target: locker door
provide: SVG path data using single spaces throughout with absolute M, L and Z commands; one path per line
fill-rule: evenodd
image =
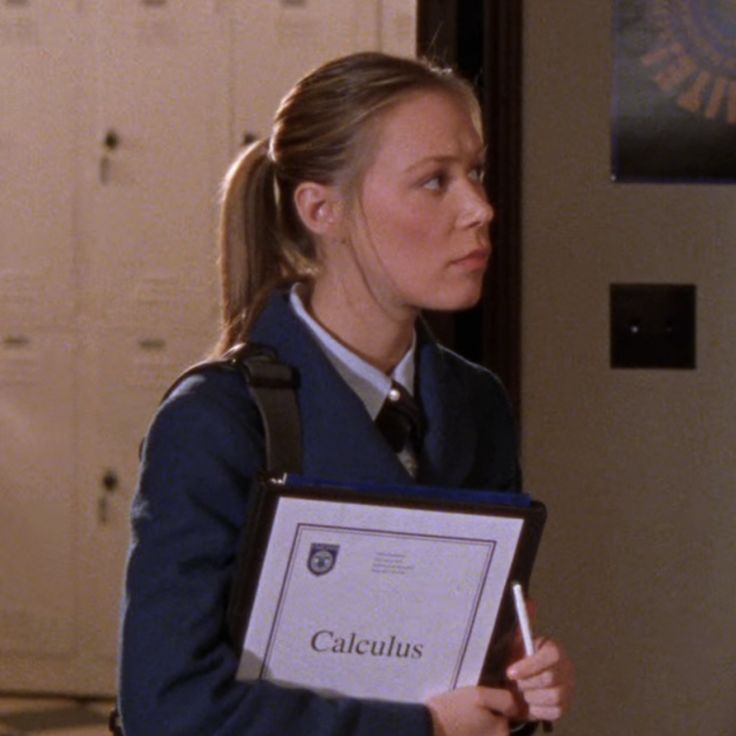
M 0 4 L 0 177 L 3 192 L 0 206 L 0 328 L 19 322 L 41 326 L 68 324 L 74 309 L 73 289 L 74 281 L 73 239 L 75 234 L 74 203 L 76 186 L 75 111 L 79 91 L 80 41 L 85 32 L 75 0 L 46 3 L 30 0 L 24 4 L 5 2 Z
M 0 690 L 57 688 L 75 651 L 74 555 L 77 529 L 74 496 L 76 438 L 75 419 L 75 269 L 76 207 L 78 200 L 76 111 L 80 95 L 81 63 L 86 30 L 83 14 L 76 0 L 47 3 L 31 0 L 0 3 L 0 178 L 3 196 L 0 205 Z
M 300 77 L 314 67 L 334 57 L 354 51 L 378 48 L 381 23 L 378 0 L 307 0 L 258 3 L 239 0 L 236 6 L 233 27 L 233 125 L 231 145 L 235 149 L 247 134 L 263 137 L 269 134 L 273 115 L 281 98 Z
M 195 331 L 211 336 L 217 313 L 217 287 L 214 250 L 218 182 L 226 166 L 227 94 L 227 16 L 219 2 L 187 2 L 183 0 L 99 0 L 96 40 L 97 94 L 97 129 L 86 145 L 90 195 L 94 203 L 92 234 L 85 246 L 83 281 L 85 320 L 123 326 L 143 323 L 161 330 Z
M 215 236 L 218 183 L 227 166 L 228 82 L 228 17 L 225 3 L 178 0 L 98 0 L 96 30 L 96 131 L 90 131 L 85 146 L 85 192 L 90 203 L 87 213 L 80 283 L 81 315 L 79 514 L 83 531 L 79 541 L 80 652 L 80 683 L 88 689 L 88 673 L 95 673 L 100 690 L 113 691 L 122 576 L 129 539 L 129 509 L 137 477 L 137 449 L 163 391 L 183 367 L 200 359 L 216 339 L 217 296 Z
M 0 689 L 55 689 L 63 683 L 63 670 L 75 654 L 75 600 L 74 596 L 76 523 L 74 498 L 75 408 L 74 352 L 76 337 L 72 334 L 35 332 L 4 337 L 0 344 L 0 553 Z
M 80 610 L 80 647 L 88 661 L 85 671 L 107 670 L 100 680 L 111 692 L 118 639 L 118 624 L 124 567 L 129 540 L 129 511 L 137 480 L 139 447 L 162 395 L 178 373 L 193 361 L 191 336 L 183 335 L 163 338 L 152 333 L 104 328 L 86 335 L 81 351 L 80 384 L 86 388 L 81 393 L 80 412 L 84 417 L 80 432 L 80 443 L 84 450 L 81 456 L 80 523 L 83 530 L 80 540 L 79 571 L 79 598 L 89 603 Z

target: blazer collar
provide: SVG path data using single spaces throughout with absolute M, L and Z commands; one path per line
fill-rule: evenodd
M 299 388 L 297 394 L 302 424 L 303 470 L 304 475 L 335 481 L 378 482 L 405 484 L 414 482 L 412 478 L 376 429 L 362 402 L 341 378 L 324 354 L 321 348 L 293 312 L 288 302 L 288 292 L 278 291 L 274 293 L 256 322 L 252 334 L 252 341 L 274 347 L 280 360 L 297 369 L 299 376 Z
M 376 429 L 362 402 L 340 377 L 314 339 L 293 312 L 288 302 L 288 292 L 279 290 L 271 296 L 253 328 L 252 341 L 275 348 L 280 360 L 297 369 L 299 376 L 298 402 L 301 415 L 304 455 L 303 474 L 328 480 L 406 484 L 419 483 L 460 487 L 472 468 L 477 439 L 467 418 L 474 415 L 460 380 L 454 379 L 445 356 L 425 326 L 420 326 L 417 360 L 417 393 L 425 415 L 426 429 L 420 461 L 419 479 L 413 479 Z

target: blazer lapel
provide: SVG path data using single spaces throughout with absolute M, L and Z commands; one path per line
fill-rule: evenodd
M 462 487 L 471 473 L 479 441 L 474 425 L 475 413 L 461 378 L 452 373 L 438 345 L 423 326 L 420 333 L 420 342 L 417 368 L 418 392 L 425 416 L 426 428 L 420 463 L 419 482 L 430 485 L 440 485 L 450 487 Z
M 306 475 L 328 480 L 408 484 L 414 481 L 375 426 L 361 401 L 334 369 L 319 346 L 292 311 L 288 303 L 288 293 L 277 292 L 270 300 L 257 322 L 253 332 L 253 340 L 273 347 L 277 352 L 279 359 L 297 369 L 299 376 L 298 400 L 301 417 L 304 454 L 303 471 Z

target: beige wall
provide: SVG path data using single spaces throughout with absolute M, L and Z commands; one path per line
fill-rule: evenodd
M 669 734 L 736 734 L 736 452 L 736 288 L 736 186 L 612 184 L 609 175 L 609 105 L 612 62 L 610 2 L 583 0 L 528 0 L 525 5 L 523 348 L 523 455 L 527 487 L 549 504 L 550 519 L 533 590 L 540 607 L 539 627 L 565 640 L 576 662 L 579 680 L 577 710 L 558 734 Z M 697 371 L 613 371 L 608 364 L 608 285 L 613 282 L 695 283 L 697 287 Z

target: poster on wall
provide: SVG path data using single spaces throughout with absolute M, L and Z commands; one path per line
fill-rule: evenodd
M 736 0 L 614 0 L 615 63 L 612 102 L 612 177 L 615 181 L 736 182 Z

